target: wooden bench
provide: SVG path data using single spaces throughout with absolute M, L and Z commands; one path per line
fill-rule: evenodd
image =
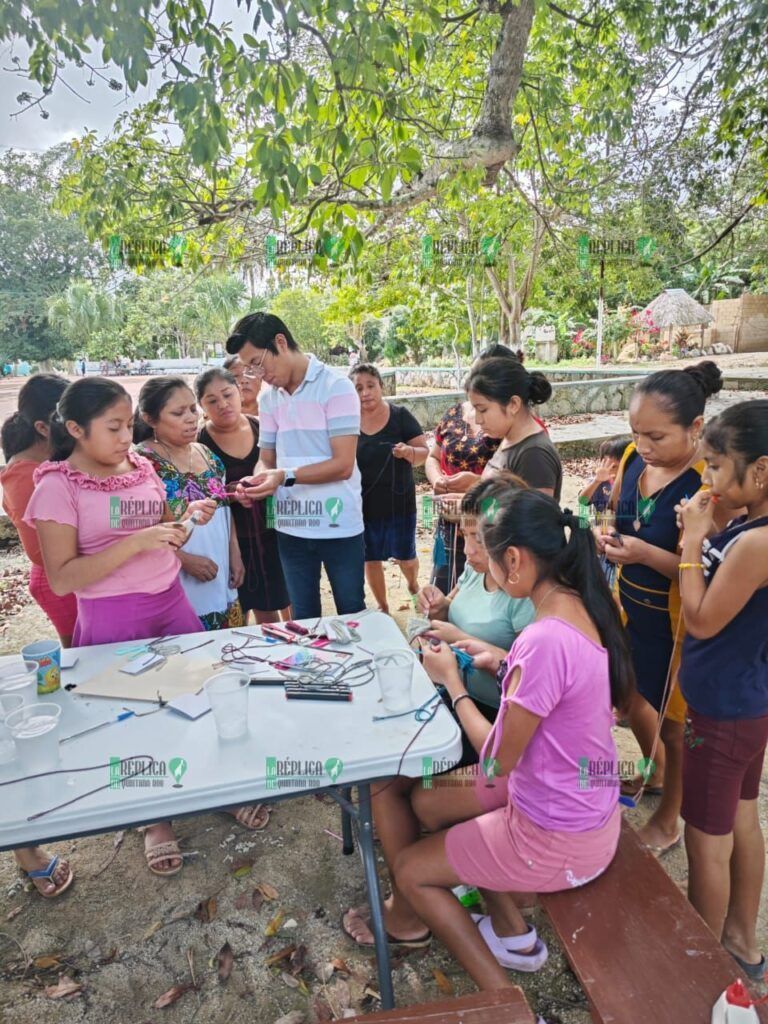
M 733 958 L 725 951 L 650 851 L 641 843 L 633 829 L 624 822 L 615 860 L 601 877 L 575 890 L 540 895 L 540 902 L 546 912 L 588 1000 L 595 1021 L 616 1024 L 639 1024 L 646 1021 L 662 1024 L 709 1024 L 712 1007 L 723 990 L 739 976 L 747 983 Z M 764 1007 L 757 1007 L 761 1020 L 768 1020 Z
M 355 1016 L 349 1020 L 361 1024 L 373 1024 L 377 1022 L 384 1024 L 451 1024 L 535 1024 L 536 1018 L 520 988 L 513 987 L 492 992 L 485 992 L 370 1014 Z

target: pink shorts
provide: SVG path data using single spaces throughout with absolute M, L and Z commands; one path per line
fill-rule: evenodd
M 544 829 L 508 801 L 507 777 L 498 777 L 491 788 L 478 780 L 476 792 L 485 813 L 450 828 L 446 835 L 445 846 L 447 859 L 462 883 L 499 892 L 557 892 L 582 885 L 600 875 L 610 864 L 618 844 L 621 821 L 619 804 L 605 826 L 591 831 L 578 833 Z
M 75 595 L 71 593 L 63 596 L 55 594 L 51 588 L 44 569 L 33 563 L 30 570 L 29 592 L 51 622 L 60 637 L 72 637 L 75 629 L 77 614 L 77 601 Z

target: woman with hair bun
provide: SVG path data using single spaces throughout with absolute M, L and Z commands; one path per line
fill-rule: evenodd
M 483 362 L 471 373 L 466 386 L 469 400 L 475 411 L 475 420 L 488 436 L 500 439 L 499 447 L 484 469 L 483 477 L 494 476 L 504 469 L 522 478 L 529 486 L 552 496 L 559 502 L 562 486 L 562 467 L 558 452 L 541 423 L 532 413 L 531 406 L 546 402 L 552 395 L 551 385 L 543 373 L 527 371 L 516 359 L 492 358 Z
M 645 758 L 656 759 L 656 779 L 662 778 L 662 761 L 653 753 L 660 717 L 664 759 L 663 790 L 655 784 L 652 764 L 645 780 L 648 791 L 663 794 L 659 808 L 640 832 L 641 839 L 659 856 L 680 844 L 678 820 L 682 795 L 682 753 L 685 704 L 675 683 L 683 639 L 678 578 L 680 532 L 674 507 L 700 490 L 704 465 L 699 456 L 699 441 L 703 426 L 706 399 L 722 388 L 721 370 L 710 360 L 683 370 L 672 369 L 650 374 L 636 386 L 630 405 L 629 416 L 633 440 L 624 453 L 614 489 L 615 529 L 597 539 L 609 561 L 619 566 L 617 579 L 618 595 L 624 615 L 638 688 L 629 710 L 629 722 Z M 642 791 L 643 778 L 628 780 L 624 791 L 632 797 Z

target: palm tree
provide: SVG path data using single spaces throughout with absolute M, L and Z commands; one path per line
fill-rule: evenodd
M 76 281 L 69 284 L 66 290 L 50 299 L 48 305 L 48 319 L 51 325 L 70 341 L 86 349 L 91 348 L 90 344 L 95 337 L 113 328 L 117 328 L 121 320 L 120 304 L 116 297 L 105 292 L 92 283 L 85 281 Z

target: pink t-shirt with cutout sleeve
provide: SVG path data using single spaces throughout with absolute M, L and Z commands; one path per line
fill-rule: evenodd
M 578 833 L 603 827 L 615 811 L 619 793 L 617 781 L 617 753 L 612 734 L 613 716 L 611 705 L 608 652 L 566 621 L 551 616 L 528 625 L 515 641 L 507 657 L 507 669 L 499 714 L 480 757 L 497 757 L 507 705 L 514 702 L 542 719 L 508 779 L 509 802 L 544 829 Z M 518 687 L 510 692 L 512 674 L 518 665 L 522 671 Z
M 53 521 L 77 529 L 77 547 L 79 555 L 93 555 L 140 529 L 159 524 L 164 514 L 166 498 L 165 489 L 148 460 L 130 451 L 127 456 L 134 468 L 131 472 L 104 478 L 96 478 L 75 469 L 67 461 L 42 463 L 33 476 L 36 485 L 25 512 L 24 521 L 33 527 L 36 521 Z M 167 590 L 173 583 L 180 569 L 179 557 L 169 547 L 137 554 L 107 576 L 77 591 L 77 597 L 90 599 L 137 593 L 154 594 Z

